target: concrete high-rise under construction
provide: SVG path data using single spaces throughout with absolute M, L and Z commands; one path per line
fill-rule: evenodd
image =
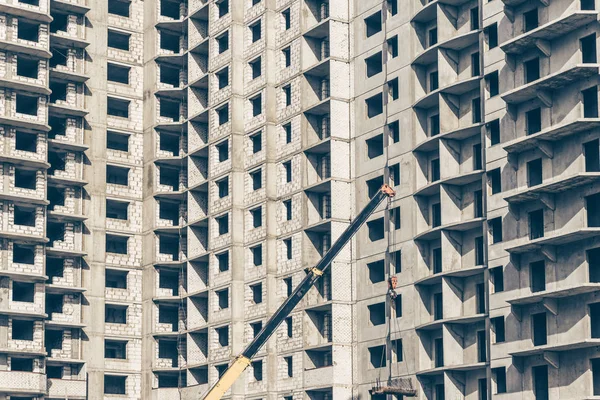
M 392 399 L 377 388 L 410 383 L 421 400 L 547 399 L 600 399 L 600 143 L 598 38 L 600 30 L 596 0 L 0 0 L 0 283 L 0 400 L 66 399 L 191 400 L 200 398 L 325 252 L 384 182 L 394 187 L 398 194 L 379 208 L 297 309 L 289 316 L 227 394 L 228 399 L 308 400 Z

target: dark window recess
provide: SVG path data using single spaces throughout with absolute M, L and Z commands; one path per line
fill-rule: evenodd
M 537 108 L 526 112 L 526 125 L 527 135 L 531 135 L 541 131 L 541 108 Z
M 39 6 L 39 0 L 18 0 L 19 3 L 26 4 L 34 6 Z
M 287 377 L 293 377 L 293 357 L 289 356 L 288 357 L 284 357 L 284 359 L 286 366 L 287 373 Z
M 476 124 L 481 122 L 481 102 L 480 98 L 475 98 L 471 100 L 472 119 L 472 123 Z
M 263 299 L 262 289 L 262 285 L 263 284 L 259 283 L 258 284 L 252 285 L 250 287 L 252 295 L 252 299 L 255 304 L 259 304 L 262 303 Z
M 487 129 L 489 133 L 490 143 L 492 146 L 500 143 L 501 142 L 500 131 L 500 123 L 499 119 L 495 119 L 497 120 L 490 121 L 487 125 Z
M 282 89 L 284 96 L 286 108 L 292 104 L 292 90 L 291 85 L 287 85 L 282 88 Z
M 259 95 L 249 100 L 251 101 L 250 102 L 252 107 L 252 116 L 254 117 L 259 116 L 262 112 L 262 97 L 263 96 Z
M 393 101 L 398 99 L 399 97 L 399 82 L 398 78 L 395 78 L 387 82 L 388 93 L 392 100 Z
M 404 357 L 403 356 L 403 346 L 402 339 L 391 340 L 393 355 L 393 362 L 402 362 Z
M 580 39 L 580 47 L 582 55 L 582 63 L 590 63 L 594 64 L 597 63 L 597 53 L 596 36 L 595 34 L 591 34 Z
M 506 393 L 506 368 L 504 367 L 500 367 L 496 368 L 493 368 L 492 371 L 493 378 L 496 384 L 496 394 L 499 394 Z
M 441 205 L 440 203 L 436 203 L 431 205 L 431 224 L 432 228 L 438 227 L 442 224 L 441 217 Z
M 492 237 L 492 244 L 502 242 L 503 238 L 502 225 L 502 217 L 496 217 L 496 218 L 489 220 L 488 223 L 491 231 Z
M 46 260 L 46 275 L 49 277 L 48 282 L 51 283 L 53 277 L 64 277 L 64 267 L 63 260 L 59 258 L 51 258 L 47 257 Z
M 535 186 L 541 184 L 543 180 L 542 167 L 542 159 L 540 158 L 527 162 L 528 186 L 530 187 Z
M 129 84 L 129 79 L 130 67 L 109 63 L 108 62 L 107 69 L 107 77 L 108 81 L 116 82 L 118 83 Z M 161 70 L 162 72 L 162 67 Z
M 434 365 L 436 368 L 443 367 L 444 365 L 443 339 L 441 338 L 438 338 L 434 339 Z M 442 397 L 436 395 L 436 399 L 444 399 L 443 395 L 442 394 Z M 436 386 L 436 394 L 439 394 L 438 391 Z M 442 384 L 442 388 L 441 393 L 443 394 L 443 385 Z
M 387 125 L 387 129 L 391 139 L 393 143 L 398 143 L 400 139 L 400 132 L 399 121 L 395 121 Z
M 129 51 L 130 45 L 130 34 L 126 33 L 119 32 L 111 30 L 108 30 L 108 47 L 126 51 Z
M 491 319 L 491 322 L 492 326 L 495 336 L 495 342 L 497 343 L 501 343 L 505 341 L 505 321 L 503 316 L 499 316 L 501 317 L 495 317 Z
M 486 304 L 485 299 L 486 295 L 485 290 L 485 285 L 482 283 L 480 283 L 476 285 L 476 309 L 478 314 L 485 314 L 486 312 Z
M 159 272 L 159 288 L 169 289 L 172 293 L 174 297 L 179 295 L 179 273 L 176 271 L 170 271 L 162 268 Z
M 127 322 L 127 306 L 123 306 L 111 305 L 107 304 L 105 307 L 105 323 L 126 324 Z
M 476 52 L 471 54 L 471 76 L 474 77 L 478 76 L 481 74 L 480 61 L 480 52 Z
M 260 360 L 259 361 L 255 361 L 251 363 L 253 378 L 254 380 L 259 382 L 263 380 L 263 362 L 264 361 Z
M 112 165 L 106 165 L 106 179 L 107 183 L 125 186 L 127 186 L 128 182 L 129 168 L 124 167 L 120 167 Z
M 484 32 L 488 43 L 488 49 L 492 49 L 498 46 L 498 34 L 497 23 L 495 23 L 485 28 Z
M 381 282 L 385 280 L 385 265 L 384 260 L 379 260 L 366 264 L 369 272 L 369 278 L 372 284 Z
M 485 362 L 487 361 L 486 340 L 486 332 L 484 331 L 477 331 L 477 342 L 478 358 L 478 362 Z M 487 400 L 487 397 L 484 399 Z
M 397 318 L 401 318 L 403 313 L 402 310 L 402 297 L 399 293 L 393 301 L 393 305 L 396 319 Z
M 292 317 L 289 317 L 285 319 L 286 327 L 286 331 L 288 339 L 293 337 L 293 322 Z M 290 293 L 291 295 L 291 290 Z M 289 297 L 289 294 L 288 295 Z
M 224 290 L 216 291 L 217 301 L 218 299 L 218 306 L 220 310 L 229 308 L 229 290 L 227 289 L 222 289 Z
M 541 210 L 536 210 L 529 213 L 529 236 L 530 240 L 533 240 L 544 237 L 544 216 L 543 209 L 539 209 Z
M 225 33 L 216 38 L 217 42 L 218 53 L 220 54 L 223 53 L 229 49 L 229 36 L 228 32 L 225 32 Z
M 401 211 L 400 207 L 397 207 L 391 210 L 390 211 L 390 219 L 393 223 L 395 231 L 401 228 Z
M 104 394 L 125 395 L 126 393 L 126 383 L 127 377 L 125 376 L 108 375 L 104 375 Z
M 433 312 L 434 320 L 439 320 L 443 319 L 443 299 L 442 294 L 443 293 L 439 292 L 433 295 Z
M 494 288 L 494 293 L 504 292 L 504 280 L 503 269 L 502 265 L 494 268 L 493 267 L 490 271 Z
M 171 375 L 160 374 L 158 377 L 158 388 L 171 388 L 186 387 L 186 378 L 184 374 L 179 379 L 177 375 Z M 176 357 L 174 360 L 173 366 L 176 367 Z
M 111 14 L 120 16 L 125 17 L 130 17 L 130 6 L 131 2 L 122 0 L 108 0 L 108 13 Z
M 218 230 L 219 235 L 223 235 L 228 233 L 229 231 L 229 221 L 228 214 L 224 214 L 224 215 L 215 218 L 216 222 L 217 222 Z
M 382 240 L 384 237 L 385 228 L 384 230 L 384 218 L 380 218 L 367 222 L 367 226 L 368 230 L 369 240 L 373 242 L 375 241 Z
M 523 14 L 523 18 L 524 22 L 523 21 L 524 32 L 528 32 L 538 27 L 539 25 L 538 14 L 538 10 L 539 9 L 535 8 Z
M 27 170 L 15 168 L 15 187 L 36 190 L 36 182 L 37 172 L 34 170 Z
M 46 366 L 46 370 L 47 378 L 50 379 L 62 379 L 63 377 L 63 367 L 61 366 Z
M 19 18 L 18 21 L 17 35 L 18 39 L 29 41 L 38 42 L 39 38 L 39 32 L 40 24 L 31 22 L 28 22 L 24 20 Z
M 129 118 L 129 107 L 130 101 L 126 100 L 107 97 L 107 115 L 125 118 Z
M 286 220 L 289 221 L 292 219 L 293 215 L 292 200 L 284 200 L 283 203 L 285 209 L 286 215 Z
M 400 168 L 400 164 L 398 163 L 389 167 L 388 170 L 390 179 L 390 183 L 392 186 L 396 186 L 400 185 L 401 181 Z
M 480 237 L 476 237 L 474 242 L 475 244 L 475 265 L 484 265 L 484 244 L 483 237 L 479 236 Z
M 365 59 L 366 68 L 366 72 L 367 78 L 371 77 L 378 74 L 382 72 L 382 54 L 383 53 L 379 52 Z
M 51 50 L 52 56 L 50 60 L 49 65 L 51 68 L 55 68 L 55 67 L 60 65 L 63 66 L 67 66 L 67 51 L 66 49 L 52 48 Z
M 13 263 L 16 263 L 32 265 L 35 263 L 35 251 L 34 247 L 15 243 L 13 245 Z
M 262 188 L 262 170 L 260 169 L 258 170 L 250 173 L 250 175 L 252 182 L 252 187 L 254 191 Z M 287 168 L 285 169 L 291 171 L 291 167 L 289 169 Z M 290 178 L 287 182 L 288 182 L 292 181 L 291 180 Z M 284 167 L 286 167 L 286 163 L 284 163 Z M 288 174 L 285 175 L 288 176 Z
M 483 192 L 480 190 L 478 190 L 473 193 L 474 205 L 474 216 L 475 218 L 479 218 L 483 217 Z
M 293 258 L 293 247 L 292 239 L 290 238 L 288 239 L 284 239 L 283 241 L 286 252 L 286 257 L 289 261 L 290 260 Z
M 171 85 L 175 87 L 179 87 L 180 82 L 179 78 L 180 72 L 179 68 L 176 68 L 161 64 L 159 69 L 160 73 L 159 78 L 161 83 Z
M 540 62 L 539 58 L 535 58 L 524 62 L 525 83 L 530 83 L 535 81 L 540 78 Z
M 19 94 L 17 92 L 16 97 L 16 112 L 18 113 L 37 116 L 38 108 L 38 96 L 31 96 Z
M 372 118 L 383 113 L 383 97 L 381 93 L 380 93 L 365 100 L 367 108 L 367 114 L 368 118 Z
M 431 183 L 440 180 L 440 162 L 439 158 L 437 158 L 430 161 L 430 181 Z
M 129 203 L 125 201 L 121 201 L 106 199 L 106 217 L 115 219 L 124 220 L 128 220 L 128 211 Z
M 67 97 L 67 91 L 68 87 L 67 83 L 59 82 L 51 82 L 49 86 L 49 87 L 52 92 L 50 96 L 50 103 L 55 103 L 58 101 L 66 101 Z
M 286 9 L 287 10 L 282 11 L 282 16 L 284 20 L 284 28 L 285 30 L 289 30 L 291 27 L 291 13 L 290 8 Z
M 171 119 L 175 122 L 180 121 L 180 103 L 177 101 L 173 101 L 164 99 L 160 99 L 160 116 Z
M 160 0 L 160 15 L 174 19 L 180 19 L 180 3 L 175 1 Z
M 179 53 L 180 49 L 179 43 L 180 39 L 180 36 L 176 34 L 170 33 L 164 30 L 160 30 L 160 48 L 174 53 Z
M 175 225 L 179 225 L 179 202 L 170 202 L 162 199 L 159 203 L 159 218 L 162 219 L 171 221 Z
M 217 78 L 219 90 L 224 88 L 228 86 L 229 84 L 229 69 L 230 68 L 226 67 L 221 70 L 217 72 L 215 74 Z
M 384 345 L 377 346 L 368 348 L 370 364 L 370 368 L 381 368 L 386 366 L 386 346 Z
M 12 296 L 12 301 L 33 303 L 34 301 L 35 287 L 35 283 L 25 282 L 13 281 Z
M 253 43 L 261 39 L 261 29 L 262 25 L 260 21 L 260 19 L 258 22 L 254 24 L 249 27 L 251 33 L 251 37 L 252 43 Z
M 258 208 L 251 210 L 250 211 L 252 217 L 253 227 L 253 228 L 257 228 L 262 226 L 262 207 L 258 207 Z
M 584 118 L 598 118 L 598 89 L 596 85 L 592 87 L 582 91 L 583 105 L 583 113 Z
M 218 2 L 217 1 L 218 14 L 219 18 L 220 18 L 228 14 L 229 12 L 229 0 L 222 0 Z
M 229 104 L 225 104 L 225 105 L 217 109 L 218 123 L 219 125 L 223 125 L 229 121 Z
M 443 266 L 443 261 L 442 252 L 440 247 L 439 247 L 432 249 L 432 266 L 433 274 L 437 274 L 442 272 Z
M 253 264 L 254 266 L 258 266 L 262 265 L 262 245 L 258 245 L 258 246 L 253 247 L 250 249 L 252 254 Z
M 591 393 L 595 396 L 596 396 L 600 395 L 600 359 L 596 358 L 597 359 L 591 359 L 590 361 L 592 369 L 593 393 Z
M 258 321 L 260 322 L 252 323 L 250 325 L 253 335 L 253 338 L 257 336 L 260 331 L 261 331 L 263 326 L 262 322 Z
M 590 305 L 590 311 L 589 309 L 590 315 L 591 338 L 600 338 L 600 303 L 594 303 Z
M 36 222 L 36 209 L 34 208 L 19 206 L 14 205 L 14 224 L 24 226 L 34 227 Z
M 127 287 L 128 272 L 126 271 L 110 269 L 105 269 L 105 287 L 109 288 L 126 289 Z
M 377 303 L 368 306 L 369 318 L 372 325 L 377 326 L 384 324 L 386 320 L 385 315 L 385 303 Z
M 478 30 L 479 28 L 479 9 L 480 8 L 476 7 L 470 10 L 470 26 L 471 30 Z
M 31 133 L 20 131 L 16 131 L 15 144 L 15 149 L 28 152 L 37 152 L 37 141 L 38 135 L 35 133 Z
M 218 157 L 218 161 L 221 162 L 225 161 L 229 159 L 229 148 L 228 144 L 229 144 L 228 140 L 225 140 L 215 145 L 215 147 L 217 151 Z
M 366 36 L 367 38 L 381 31 L 382 29 L 382 17 L 381 12 L 378 12 L 366 18 L 365 17 Z
M 501 171 L 499 167 L 495 169 L 488 172 L 488 178 L 491 188 L 492 195 L 495 194 L 499 193 L 502 191 L 501 182 Z
M 262 136 L 261 132 L 258 132 L 258 133 L 251 135 L 250 138 L 252 146 L 252 153 L 255 154 L 261 151 L 262 149 Z
M 438 135 L 440 132 L 440 118 L 439 114 L 434 114 L 436 115 L 432 115 L 429 119 L 429 133 L 431 137 Z
M 251 70 L 252 75 L 252 79 L 256 79 L 262 75 L 261 67 L 262 63 L 262 61 L 261 57 L 258 57 L 258 58 L 254 60 L 249 63 Z
M 39 62 L 38 60 L 25 57 L 21 56 L 17 56 L 17 75 L 30 78 L 37 79 L 38 77 L 38 66 Z
M 367 148 L 367 155 L 370 160 L 377 157 L 383 155 L 383 134 L 380 134 L 366 140 Z
M 282 53 L 284 57 L 284 63 L 285 67 L 289 67 L 291 64 L 291 48 L 289 47 L 282 49 Z
M 398 11 L 398 0 L 387 0 L 387 3 L 388 11 L 392 17 L 393 16 L 396 15 Z
M 56 13 L 52 13 L 52 17 L 53 19 L 50 24 L 50 32 L 52 33 L 56 33 L 60 31 L 65 32 L 67 32 L 68 28 L 68 22 L 69 16 L 68 14 Z
M 124 236 L 106 235 L 106 252 L 118 254 L 127 254 L 128 237 Z
M 28 320 L 24 320 L 12 319 L 12 340 L 23 340 L 32 341 L 34 332 L 34 321 Z
M 493 71 L 495 72 L 492 72 L 486 76 L 486 83 L 490 98 L 493 97 L 497 96 L 499 93 L 499 76 L 498 71 Z
M 586 172 L 600 172 L 600 140 L 597 139 L 592 141 L 584 143 L 583 145 L 585 161 L 585 168 Z
M 546 317 L 546 313 L 541 313 L 533 314 L 531 318 L 532 324 L 532 328 L 533 342 L 534 346 L 547 345 L 547 332 Z
M 219 269 L 220 272 L 224 272 L 228 270 L 229 270 L 229 254 L 227 251 L 216 255 Z
M 63 313 L 63 303 L 64 299 L 62 294 L 50 294 L 46 293 L 45 309 L 45 313 L 50 316 L 54 313 Z
M 228 364 L 222 364 L 220 365 L 216 365 L 215 368 L 217 371 L 219 379 L 225 372 L 227 370 Z
M 439 85 L 439 78 L 438 71 L 434 71 L 429 74 L 429 90 L 430 92 L 435 90 L 438 89 Z
M 15 356 L 11 357 L 11 371 L 33 372 L 33 358 L 26 358 L 14 357 Z M 16 398 L 17 400 L 20 398 Z
M 160 140 L 160 150 L 172 153 L 175 157 L 179 155 L 180 135 L 174 135 L 170 133 L 166 132 L 160 132 L 159 136 Z
M 286 183 L 288 183 L 292 181 L 292 166 L 291 161 L 287 161 L 287 162 L 282 163 L 284 170 L 286 179 Z
M 66 118 L 64 118 L 53 116 L 48 116 L 48 122 L 52 130 L 48 134 L 48 139 L 55 139 L 57 135 L 66 135 Z
M 481 144 L 477 144 L 472 147 L 473 151 L 473 168 L 475 171 L 484 169 L 483 168 L 482 161 L 482 151 Z
M 595 1 L 593 0 L 580 0 L 580 6 L 581 10 L 595 10 Z
M 219 198 L 223 198 L 228 196 L 229 192 L 229 181 L 227 177 L 225 178 L 220 180 L 216 182 L 218 189 Z
M 596 249 L 591 249 L 587 251 L 587 257 L 589 272 L 589 281 L 592 283 L 600 283 L 600 248 L 594 248 Z
M 56 171 L 65 171 L 66 167 L 66 154 L 52 151 L 48 151 L 48 161 L 51 165 L 48 171 L 48 175 L 54 175 Z
M 438 35 L 437 30 L 437 28 L 433 28 L 428 31 L 428 47 L 430 47 L 436 44 L 437 44 Z
M 484 378 L 480 379 L 478 379 L 478 399 L 481 400 L 486 400 L 488 399 L 487 390 L 487 380 Z
M 548 365 L 541 365 L 539 366 L 532 367 L 533 388 L 535 400 L 549 400 L 548 379 Z
M 395 36 L 391 38 L 386 41 L 388 50 L 388 57 L 391 59 L 397 57 L 399 53 L 398 50 L 398 37 L 396 34 Z

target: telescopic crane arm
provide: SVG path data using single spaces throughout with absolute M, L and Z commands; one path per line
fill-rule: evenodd
M 331 263 L 384 199 L 394 197 L 395 191 L 385 183 L 365 207 L 349 225 L 319 262 L 309 270 L 307 275 L 266 323 L 262 329 L 227 369 L 215 384 L 211 388 L 203 400 L 219 400 L 249 365 L 252 358 L 269 338 L 281 323 L 302 299 L 308 291 L 329 267 Z

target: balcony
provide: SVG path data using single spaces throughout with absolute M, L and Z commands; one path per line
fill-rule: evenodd
M 518 242 L 522 242 L 506 248 L 505 250 L 513 256 L 534 251 L 539 251 L 549 259 L 556 260 L 556 247 L 567 245 L 571 243 L 598 236 L 600 236 L 600 228 L 592 227 L 593 228 L 583 227 L 578 229 L 566 232 L 562 232 L 560 231 L 551 233 L 543 237 L 537 239 L 531 240 L 523 238 Z
M 430 286 L 442 283 L 442 278 L 446 277 L 465 278 L 473 276 L 483 272 L 485 266 L 479 265 L 477 266 L 453 270 L 445 271 L 427 276 L 418 280 L 414 283 L 415 285 L 426 286 Z
M 417 377 L 429 377 L 437 375 L 441 375 L 445 372 L 467 372 L 486 368 L 487 364 L 486 362 L 477 362 L 479 363 L 474 363 L 455 365 L 446 366 L 434 368 L 426 370 L 421 370 L 416 373 Z
M 530 50 L 537 47 L 544 53 L 548 52 L 551 46 L 548 42 L 565 35 L 572 31 L 597 20 L 598 16 L 598 11 L 580 11 L 578 10 L 554 20 L 528 32 L 522 34 L 500 45 L 501 49 L 508 55 L 514 55 L 525 54 Z
M 545 203 L 553 209 L 553 195 L 571 190 L 586 185 L 591 185 L 600 180 L 600 172 L 582 172 L 577 174 L 565 177 L 559 177 L 542 184 L 522 189 L 504 198 L 511 206 L 531 201 L 540 200 Z
M 0 371 L 0 390 L 2 393 L 14 395 L 25 395 L 29 394 L 34 395 L 44 395 L 46 392 L 47 383 L 45 374 L 17 371 Z
M 85 399 L 87 398 L 87 381 L 83 380 L 75 380 L 53 379 L 47 379 L 47 386 L 48 389 L 46 395 L 51 398 Z
M 334 381 L 333 366 L 325 366 L 325 367 L 309 369 L 305 369 L 303 373 L 303 380 L 304 378 L 303 387 L 306 388 L 311 388 L 330 387 Z
M 552 107 L 552 92 L 560 89 L 571 84 L 576 81 L 583 80 L 599 74 L 599 66 L 596 64 L 578 64 L 569 68 L 550 74 L 528 84 L 523 85 L 507 92 L 501 95 L 502 99 L 510 106 L 515 106 L 519 104 L 539 98 L 542 103 L 547 107 Z M 516 115 L 513 111 L 511 114 Z
M 438 43 L 424 50 L 412 61 L 412 65 L 426 65 L 434 63 L 437 59 L 437 50 L 441 48 L 458 51 L 468 47 L 476 43 L 479 37 L 479 31 L 475 30 L 467 33 L 455 36 L 447 40 Z
M 466 325 L 482 321 L 486 318 L 487 314 L 475 314 L 477 315 L 464 316 L 448 318 L 436 320 L 429 322 L 425 323 L 415 327 L 416 331 L 423 331 L 440 329 L 443 324 Z
M 0 3 L 0 13 L 24 18 L 41 23 L 49 23 L 52 21 L 52 17 L 48 13 L 48 7 L 46 2 L 41 4 L 46 4 L 45 8 L 38 6 L 37 7 L 21 3 L 17 0 L 9 0 Z
M 582 349 L 600 346 L 600 339 L 585 339 L 577 341 L 561 344 L 552 344 L 537 346 L 531 349 L 516 351 L 508 354 L 514 357 L 525 357 L 543 355 L 545 359 L 549 356 L 557 360 L 559 359 L 552 356 L 556 353 L 565 352 Z
M 440 139 L 457 140 L 463 140 L 472 136 L 476 134 L 480 133 L 482 124 L 480 123 L 469 125 L 470 126 L 461 127 L 429 137 L 425 140 L 416 145 L 413 149 L 413 152 L 429 152 L 438 149 L 438 143 Z
M 544 307 L 556 315 L 558 312 L 557 299 L 579 295 L 594 292 L 600 290 L 600 283 L 583 283 L 572 286 L 554 288 L 532 293 L 530 288 L 520 289 L 526 293 L 505 301 L 514 306 L 521 306 L 539 303 L 543 303 Z
M 51 9 L 54 11 L 60 11 L 82 15 L 85 15 L 91 8 L 85 5 L 86 1 L 84 0 L 71 1 L 67 0 L 51 0 Z

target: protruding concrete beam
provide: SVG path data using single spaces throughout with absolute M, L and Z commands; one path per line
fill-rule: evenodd
M 548 208 L 551 210 L 555 210 L 555 198 L 553 194 L 545 193 L 543 193 L 539 195 L 539 197 L 540 201 Z
M 555 246 L 549 245 L 542 245 L 540 248 L 541 253 L 549 260 L 553 262 L 556 262 L 556 250 Z
M 545 361 L 553 367 L 558 369 L 559 367 L 559 356 L 558 352 L 547 351 L 543 353 L 543 357 Z
M 548 158 L 552 159 L 553 157 L 553 146 L 552 142 L 546 141 L 538 141 L 538 147 Z
M 550 91 L 544 90 L 537 90 L 536 93 L 537 98 L 543 103 L 545 107 L 549 108 L 552 107 L 552 94 Z
M 549 41 L 541 39 L 537 39 L 535 42 L 536 47 L 548 58 L 551 54 L 551 45 Z
M 558 300 L 555 298 L 545 298 L 543 301 L 543 306 L 550 312 L 554 315 L 558 315 Z

